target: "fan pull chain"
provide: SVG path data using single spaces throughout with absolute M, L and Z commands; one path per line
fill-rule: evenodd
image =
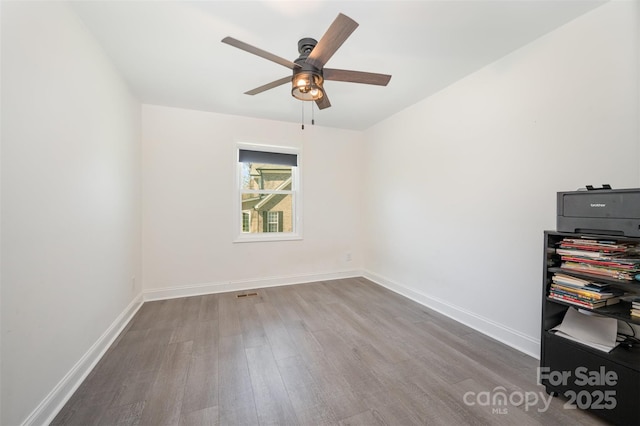
M 316 102 L 311 102 L 311 107 L 312 119 L 311 121 L 312 125 L 315 125 L 314 114 L 314 103 Z
M 302 104 L 302 118 L 301 129 L 304 130 L 304 102 L 300 103 Z

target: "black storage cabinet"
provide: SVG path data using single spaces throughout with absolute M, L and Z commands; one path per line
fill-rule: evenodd
M 629 425 L 640 424 L 640 345 L 635 345 L 631 348 L 619 346 L 609 353 L 557 336 L 549 330 L 561 323 L 568 308 L 572 305 L 548 297 L 553 274 L 557 272 L 582 278 L 606 282 L 617 288 L 640 295 L 640 282 L 611 279 L 560 269 L 560 257 L 555 252 L 558 243 L 565 237 L 574 238 L 584 237 L 602 240 L 610 240 L 640 243 L 640 238 L 599 235 L 589 235 L 548 231 L 544 232 L 544 262 L 542 300 L 541 353 L 540 360 L 541 382 L 548 392 L 574 402 L 580 408 L 592 410 L 597 415 L 614 424 Z M 599 314 L 618 319 L 630 324 L 640 325 L 640 319 L 630 316 L 631 303 L 623 301 L 617 304 L 593 310 Z M 616 384 L 611 384 L 612 380 L 605 380 L 601 372 L 614 372 L 617 377 Z M 584 379 L 594 372 L 598 372 L 592 381 Z M 561 380 L 561 374 L 571 374 L 566 380 Z M 621 331 L 631 334 L 626 326 Z M 601 379 L 595 384 L 597 378 Z

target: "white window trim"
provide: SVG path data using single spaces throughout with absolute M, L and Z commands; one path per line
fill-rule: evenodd
M 302 185 L 302 181 L 300 171 L 302 163 L 301 149 L 297 148 L 237 142 L 234 153 L 235 173 L 233 196 L 234 200 L 234 243 L 255 242 L 280 241 L 302 240 L 302 193 L 301 189 Z M 241 176 L 241 164 L 238 157 L 240 149 L 247 150 L 291 154 L 295 154 L 297 157 L 298 166 L 292 169 L 292 185 L 291 192 L 293 195 L 293 209 L 294 213 L 293 228 L 293 232 L 283 232 L 247 233 L 242 232 L 242 202 L 240 194 Z

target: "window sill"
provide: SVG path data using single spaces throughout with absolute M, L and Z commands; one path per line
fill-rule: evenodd
M 264 234 L 243 234 L 236 237 L 233 241 L 233 243 L 260 242 L 288 241 L 302 240 L 303 239 L 301 235 L 290 233 L 276 233 L 276 235 Z

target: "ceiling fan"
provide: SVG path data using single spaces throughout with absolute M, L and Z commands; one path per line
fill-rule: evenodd
M 325 64 L 358 26 L 356 22 L 345 15 L 340 13 L 328 29 L 319 42 L 312 38 L 303 38 L 298 43 L 298 51 L 300 55 L 294 62 L 290 61 L 238 40 L 231 37 L 225 37 L 222 42 L 256 55 L 291 69 L 293 74 L 266 84 L 246 92 L 244 94 L 254 95 L 290 82 L 292 86 L 292 96 L 303 101 L 315 101 L 319 109 L 324 109 L 332 106 L 323 86 L 325 80 L 340 81 L 385 86 L 390 82 L 391 75 L 348 70 L 324 68 Z

